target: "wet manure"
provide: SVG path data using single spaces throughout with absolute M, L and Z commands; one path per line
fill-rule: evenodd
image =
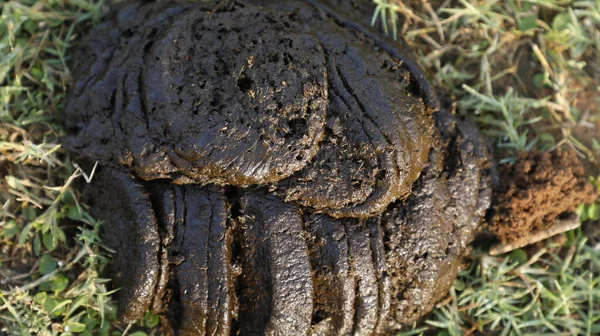
M 98 173 L 85 189 L 94 215 L 105 222 L 102 234 L 105 245 L 116 251 L 109 272 L 119 305 L 119 317 L 125 322 L 134 322 L 149 310 L 159 314 L 163 334 L 197 335 L 387 335 L 425 315 L 448 290 L 491 202 L 492 163 L 485 142 L 475 128 L 440 104 L 408 50 L 363 26 L 365 12 L 339 1 L 256 1 L 205 2 L 126 2 L 115 6 L 114 11 L 83 40 L 73 60 L 74 83 L 62 117 L 69 134 L 62 141 L 81 165 L 99 164 Z M 363 7 L 372 5 L 370 1 L 357 2 Z

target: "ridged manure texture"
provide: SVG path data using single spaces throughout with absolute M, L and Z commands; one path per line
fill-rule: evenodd
M 213 8 L 206 5 L 178 4 L 171 7 L 162 3 L 126 4 L 85 39 L 76 54 L 74 67 L 75 81 L 65 109 L 64 122 L 70 134 L 64 138 L 65 146 L 84 160 L 98 161 L 118 169 L 126 168 L 143 180 L 167 179 L 177 184 L 208 184 L 240 186 L 267 185 L 275 195 L 336 217 L 367 217 L 379 214 L 392 202 L 407 197 L 426 163 L 433 132 L 432 107 L 427 105 L 413 88 L 414 75 L 397 60 L 359 32 L 322 15 L 319 8 L 299 2 L 289 2 L 294 8 L 287 11 L 272 10 L 238 2 L 223 2 Z
M 74 58 L 74 84 L 67 101 L 63 120 L 69 132 L 63 143 L 83 165 L 99 162 L 98 173 L 85 189 L 94 215 L 105 222 L 102 234 L 104 244 L 116 252 L 109 267 L 122 321 L 132 324 L 150 309 L 161 317 L 161 333 L 184 335 L 388 335 L 426 314 L 447 291 L 490 202 L 490 180 L 493 170 L 485 142 L 472 125 L 442 108 L 407 51 L 363 26 L 347 4 L 336 1 L 224 1 L 217 4 L 178 2 L 125 2 L 83 41 Z

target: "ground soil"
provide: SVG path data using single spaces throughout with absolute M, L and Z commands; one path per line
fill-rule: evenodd
M 590 150 L 589 157 L 583 161 L 584 166 L 588 175 L 596 176 L 600 174 L 600 148 L 595 147 L 594 143 L 600 142 L 600 108 L 599 89 L 588 88 L 578 93 L 576 97 L 575 104 L 576 108 L 582 113 L 582 119 L 586 122 L 581 122 L 573 128 L 572 132 L 579 141 Z
M 494 196 L 493 217 L 488 228 L 502 241 L 509 242 L 527 235 L 534 231 L 546 228 L 554 223 L 558 216 L 567 212 L 572 212 L 581 204 L 594 202 L 598 196 L 585 177 L 585 170 L 573 152 L 557 150 L 550 152 L 539 152 L 535 151 L 520 154 L 515 164 L 503 166 L 500 170 L 500 184 Z
M 589 241 L 593 244 L 600 244 L 600 220 L 590 220 L 583 223 L 582 226 L 583 233 Z

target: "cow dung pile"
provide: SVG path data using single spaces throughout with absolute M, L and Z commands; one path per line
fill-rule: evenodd
M 93 214 L 105 222 L 102 234 L 105 245 L 116 251 L 108 273 L 117 289 L 121 320 L 132 323 L 150 309 L 161 316 L 163 333 L 185 335 L 386 335 L 426 314 L 447 291 L 490 204 L 491 159 L 484 141 L 475 128 L 441 106 L 408 51 L 364 26 L 372 2 L 308 1 L 221 1 L 216 4 L 200 2 L 123 2 L 83 40 L 74 57 L 74 83 L 65 108 L 64 120 L 68 133 L 63 142 L 80 163 L 100 165 L 92 183 L 85 188 Z

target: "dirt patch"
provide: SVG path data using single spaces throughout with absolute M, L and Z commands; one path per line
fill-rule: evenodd
M 577 100 L 575 103 L 576 108 L 582 113 L 583 122 L 580 121 L 573 129 L 574 136 L 585 146 L 590 150 L 587 158 L 583 162 L 587 175 L 595 176 L 600 175 L 600 148 L 597 147 L 600 142 L 600 92 L 598 88 L 591 89 L 589 88 L 577 94 Z
M 525 236 L 532 232 L 549 227 L 562 213 L 574 211 L 580 204 L 594 202 L 598 196 L 585 177 L 585 170 L 573 152 L 557 150 L 547 153 L 538 152 L 520 153 L 515 164 L 503 166 L 500 170 L 500 184 L 495 194 L 494 205 L 494 214 L 489 229 L 503 242 L 509 242 Z
M 590 220 L 583 223 L 582 226 L 583 233 L 589 241 L 593 244 L 600 244 L 600 220 Z

